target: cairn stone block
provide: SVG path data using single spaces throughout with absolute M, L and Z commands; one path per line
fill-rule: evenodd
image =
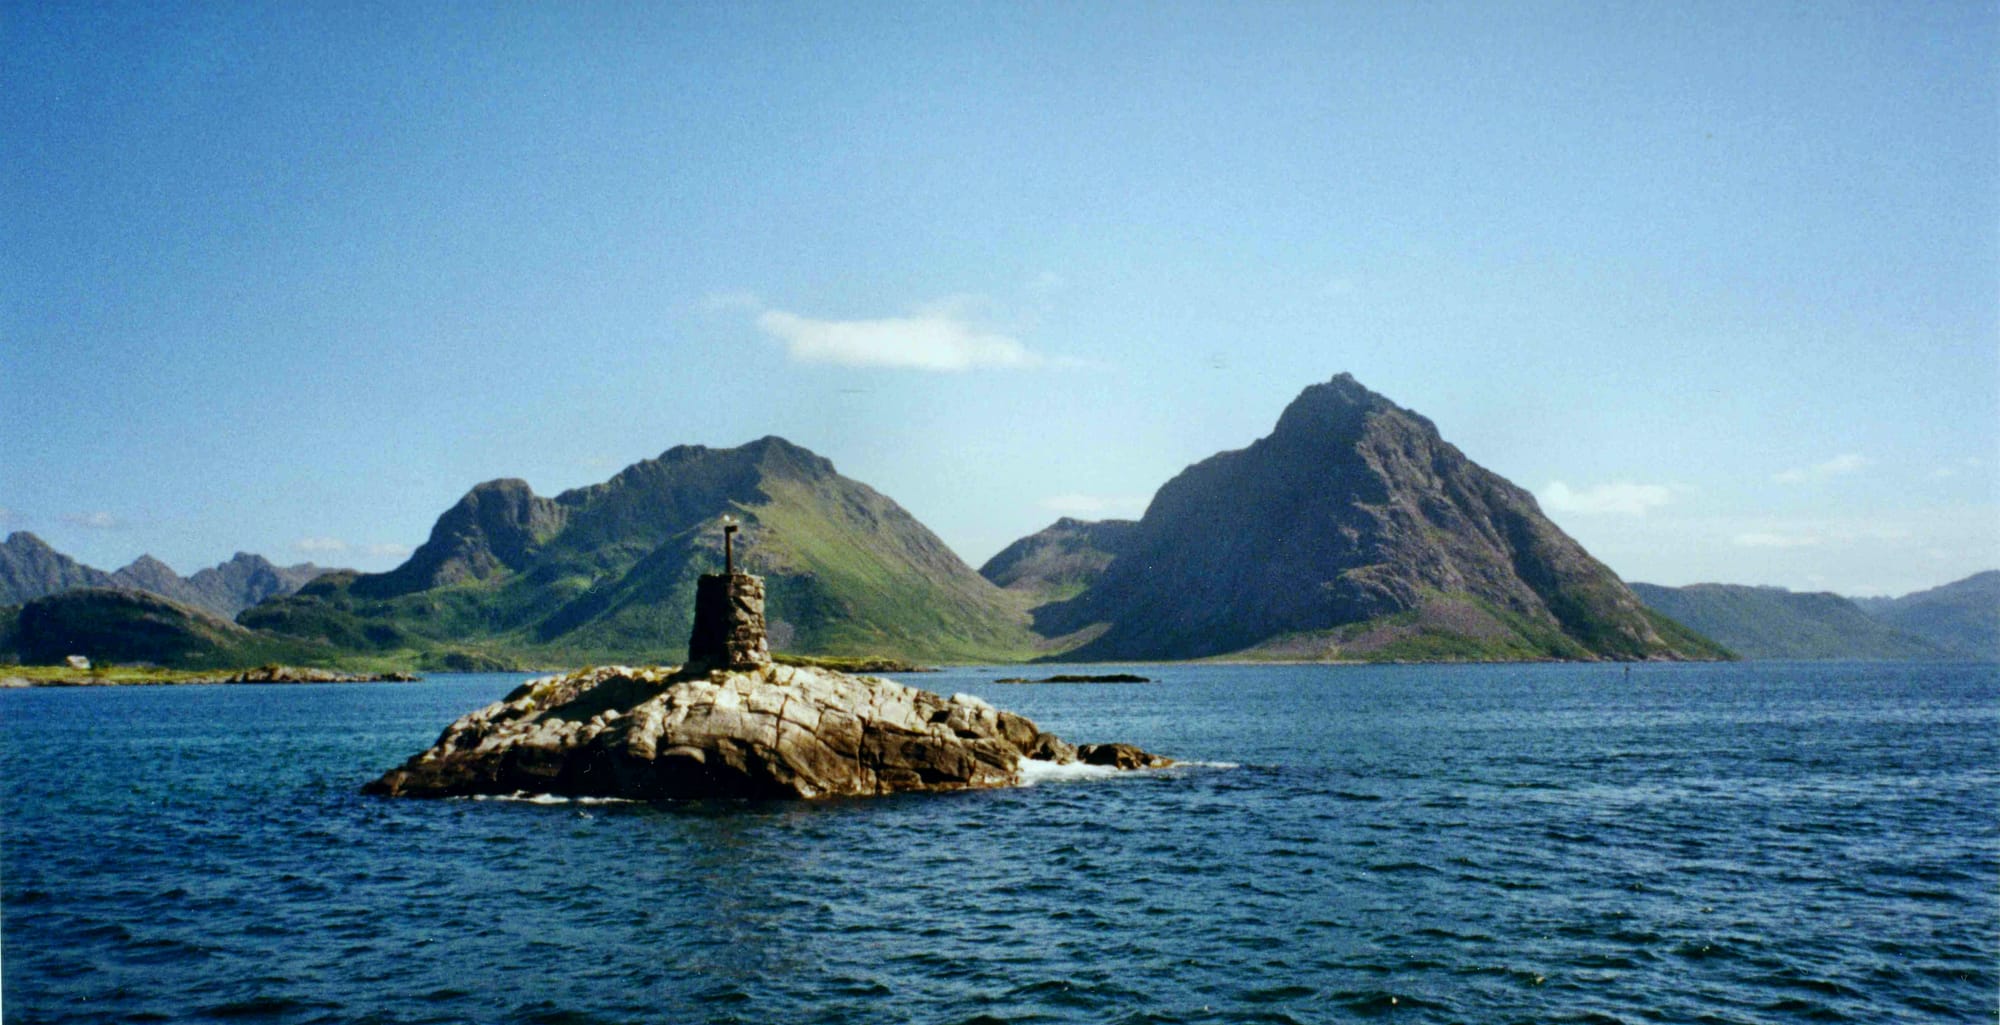
M 705 574 L 697 582 L 694 624 L 689 643 L 689 663 L 714 667 L 747 668 L 769 664 L 770 658 L 767 641 L 764 610 L 765 596 L 763 579 L 751 573 Z

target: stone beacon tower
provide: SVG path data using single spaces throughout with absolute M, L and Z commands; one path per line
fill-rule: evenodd
M 725 565 L 723 574 L 703 574 L 697 581 L 694 621 L 689 643 L 688 665 L 721 668 L 747 669 L 770 663 L 764 614 L 765 592 L 762 577 L 733 570 L 733 536 L 739 528 L 732 517 L 724 516 Z

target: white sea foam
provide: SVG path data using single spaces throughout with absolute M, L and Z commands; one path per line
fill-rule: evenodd
M 1124 771 L 1145 772 L 1158 772 L 1189 768 L 1202 769 L 1234 769 L 1239 767 L 1238 763 L 1226 762 L 1182 761 L 1161 769 L 1121 770 L 1111 766 L 1092 765 L 1079 762 L 1065 764 L 1033 759 L 1022 759 L 1020 766 L 1023 786 L 1031 786 L 1044 782 L 1068 782 L 1109 778 Z
M 1061 782 L 1107 778 L 1120 772 L 1115 767 L 1085 764 L 1081 762 L 1062 764 L 1044 760 L 1024 759 L 1020 762 L 1022 786 L 1031 786 L 1044 782 Z
M 585 805 L 628 803 L 640 803 L 633 799 L 610 797 L 599 797 L 587 796 L 575 797 L 547 794 L 533 794 L 521 791 L 510 794 L 501 795 L 481 794 L 470 795 L 470 799 L 476 801 L 498 801 L 554 805 L 572 804 Z

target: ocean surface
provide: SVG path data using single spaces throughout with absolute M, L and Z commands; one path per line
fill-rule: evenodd
M 1156 685 L 994 685 L 1017 666 L 902 677 L 920 687 L 977 693 L 1075 741 L 1121 740 L 1202 764 L 1107 779 L 1056 778 L 1005 791 L 806 803 L 635 804 L 393 800 L 360 796 L 359 785 L 429 744 L 448 721 L 509 691 L 525 674 L 442 676 L 417 684 L 0 690 L 0 1005 L 11 1022 L 1343 1022 L 1995 1022 L 2000 987 L 2000 670 L 1990 666 L 1767 663 L 1705 666 L 1147 666 Z

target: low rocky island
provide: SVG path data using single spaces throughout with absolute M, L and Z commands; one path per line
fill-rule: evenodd
M 454 721 L 432 747 L 363 788 L 365 792 L 394 796 L 451 796 L 533 794 L 650 800 L 711 797 L 810 798 L 999 787 L 1021 783 L 1023 760 L 1139 768 L 1169 766 L 1171 760 L 1122 744 L 1074 745 L 972 695 L 939 695 L 883 679 L 813 667 L 772 664 L 764 639 L 762 579 L 748 574 L 728 573 L 701 577 L 688 665 L 674 669 L 598 668 L 528 681 L 502 700 Z
M 94 665 L 86 659 L 78 658 L 69 664 L 58 666 L 16 666 L 0 669 L 0 688 L 67 686 L 122 686 L 200 684 L 307 684 L 330 683 L 410 682 L 423 678 L 408 672 L 355 673 L 317 668 L 270 664 L 242 670 L 186 670 L 166 669 L 154 666 Z
M 412 673 L 396 671 L 381 673 L 350 673 L 325 669 L 268 664 L 219 677 L 215 682 L 226 683 L 327 683 L 382 682 L 413 682 L 422 678 Z

